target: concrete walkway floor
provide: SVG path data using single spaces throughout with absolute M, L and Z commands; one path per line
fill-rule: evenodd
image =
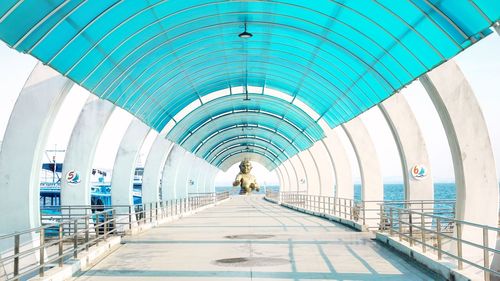
M 76 280 L 276 280 L 439 280 L 437 276 L 421 268 L 373 241 L 370 234 L 356 232 L 344 226 L 322 219 L 293 211 L 265 201 L 259 196 L 240 196 L 192 216 L 148 231 L 138 236 L 126 237 L 125 244 L 82 275 Z

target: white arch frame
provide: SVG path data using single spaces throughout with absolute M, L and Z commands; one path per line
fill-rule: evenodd
M 341 125 L 345 131 L 352 145 L 357 158 L 360 171 L 362 184 L 361 189 L 361 200 L 366 201 L 379 201 L 383 200 L 383 182 L 378 158 L 375 147 L 369 134 L 359 116 Z M 365 212 L 365 221 L 368 226 L 376 226 L 378 222 L 373 218 L 377 218 L 377 212 L 373 211 L 374 212 Z M 373 202 L 368 202 L 364 204 L 366 209 L 378 209 L 377 203 Z
M 28 229 L 40 226 L 40 198 L 40 169 L 46 144 L 51 127 L 64 100 L 74 83 L 48 67 L 38 63 L 27 79 L 17 99 L 8 122 L 0 152 L 0 184 L 4 196 L 8 196 L 0 206 L 0 210 L 10 216 L 0 216 L 1 233 L 5 234 Z
M 133 205 L 133 186 L 135 170 L 140 151 L 147 136 L 152 129 L 139 120 L 134 118 L 130 123 L 122 139 L 114 162 L 111 186 L 112 186 L 111 195 L 112 205 Z
M 61 189 L 61 205 L 90 205 L 91 201 L 91 174 L 94 158 L 98 143 L 106 124 L 114 110 L 115 106 L 109 101 L 99 99 L 91 94 L 84 106 L 73 129 L 67 149 L 62 170 Z M 80 182 L 76 183 L 69 182 L 66 175 L 72 170 L 80 175 Z
M 165 138 L 163 133 L 159 133 L 155 139 L 149 152 L 144 166 L 144 170 L 142 188 L 142 203 L 155 203 L 159 201 L 159 193 L 160 181 L 162 174 L 165 162 L 173 146 L 173 143 Z
M 395 141 L 399 155 L 403 172 L 404 188 L 404 196 L 405 200 L 434 200 L 434 190 L 432 174 L 430 162 L 425 141 L 415 116 L 411 108 L 405 98 L 401 93 L 397 93 L 378 105 L 380 110 L 388 124 Z M 414 165 L 423 165 L 427 170 L 427 176 L 423 178 L 413 178 L 411 175 L 411 170 Z
M 498 221 L 499 192 L 494 157 L 486 124 L 481 109 L 473 91 L 457 64 L 452 60 L 439 66 L 419 79 L 429 95 L 439 115 L 446 133 L 452 156 L 455 175 L 456 193 L 457 191 L 456 214 L 456 219 L 497 227 Z M 471 228 L 465 226 L 463 232 L 463 238 L 478 243 L 482 243 L 482 236 L 479 229 Z M 469 257 L 479 255 L 478 251 L 470 249 L 464 251 Z M 489 238 L 490 246 L 494 246 L 495 236 L 492 232 Z
M 354 195 L 354 187 L 353 180 L 352 171 L 349 159 L 346 151 L 337 133 L 334 129 L 327 132 L 327 137 L 322 140 L 323 143 L 328 152 L 328 155 L 334 168 L 335 181 L 335 185 L 334 196 L 338 198 L 342 198 L 353 199 Z

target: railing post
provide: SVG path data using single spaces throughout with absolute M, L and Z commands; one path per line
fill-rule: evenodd
M 423 211 L 421 214 L 421 230 L 422 248 L 422 252 L 426 253 L 425 230 L 425 219 Z
M 109 225 L 112 227 L 112 230 L 109 232 L 116 235 L 117 231 L 117 221 L 116 216 L 117 218 L 116 209 L 112 208 L 114 209 L 111 209 L 111 216 Z
M 132 228 L 132 206 L 129 205 L 128 208 L 128 220 L 129 230 L 133 229 Z
M 413 224 L 412 215 L 411 211 L 408 211 L 409 219 L 409 239 L 410 247 L 414 246 L 413 245 Z
M 78 219 L 75 219 L 74 224 L 74 229 L 73 246 L 73 257 L 76 258 L 77 258 L 78 252 Z
M 169 215 L 169 201 L 166 200 L 164 203 L 165 205 L 164 209 L 165 207 L 165 215 L 168 219 Z
M 331 197 L 328 197 L 328 214 L 331 215 Z
M 442 246 L 441 229 L 441 219 L 439 218 L 436 219 L 436 224 L 437 240 L 438 256 L 438 260 L 441 260 L 442 258 Z
M 351 222 L 353 219 L 353 200 L 349 200 L 350 216 L 349 215 Z
M 62 221 L 59 225 L 58 242 L 58 254 L 59 260 L 58 258 L 59 266 L 60 267 L 64 266 L 63 265 L 63 224 Z
M 346 199 L 343 199 L 344 203 L 344 215 L 343 213 L 345 219 L 346 217 L 347 219 L 347 206 Z
M 104 217 L 104 229 L 103 227 L 104 231 L 103 236 L 104 241 L 106 241 L 107 237 L 108 227 L 108 214 L 109 213 L 105 212 Z
M 334 197 L 333 212 L 334 216 L 338 215 L 337 214 L 336 209 L 337 209 L 337 205 L 336 201 L 337 203 L 337 199 L 338 198 Z
M 401 209 L 398 208 L 397 210 L 398 220 L 397 218 L 398 224 L 398 235 L 399 241 L 402 241 L 402 232 L 401 215 Z
M 361 206 L 362 210 L 362 212 L 361 212 L 363 217 L 362 219 L 363 225 L 366 225 L 366 210 L 365 201 L 360 201 L 362 202 Z M 382 204 L 381 206 L 381 211 L 382 209 Z M 382 212 L 381 215 L 382 216 L 383 216 Z
M 461 223 L 457 221 L 456 223 L 457 235 L 457 246 L 458 264 L 458 269 L 461 270 L 463 269 L 462 252 L 462 240 L 461 242 L 462 236 L 462 227 Z
M 488 228 L 484 226 L 483 227 L 483 266 L 486 268 L 490 268 L 489 253 L 488 246 L 489 248 L 488 237 Z M 485 281 L 489 281 L 490 279 L 490 275 L 488 271 L 484 270 L 484 277 Z
M 150 223 L 152 223 L 153 219 L 153 212 L 152 214 L 153 206 L 153 202 L 150 202 L 149 206 L 150 205 L 149 213 L 150 215 Z
M 90 236 L 89 229 L 89 216 L 86 216 L 85 219 L 85 248 L 88 253 L 89 247 L 89 240 Z
M 393 235 L 394 220 L 393 215 L 393 209 L 392 207 L 388 207 L 390 208 L 389 211 L 390 220 L 389 231 L 391 238 Z
M 383 204 L 380 204 L 379 213 L 380 220 L 379 224 L 379 228 L 380 230 L 384 230 L 385 229 L 384 220 L 384 213 Z M 362 201 L 363 205 L 363 224 L 365 224 L 364 206 L 364 201 Z
M 42 277 L 44 276 L 44 272 L 45 256 L 45 228 L 41 228 L 40 231 L 40 240 L 39 259 L 40 266 L 39 271 L 39 276 Z
M 20 234 L 15 234 L 14 239 L 14 255 L 16 255 L 14 258 L 14 265 L 13 273 L 16 278 L 15 280 L 20 280 L 16 277 L 19 275 L 19 255 L 18 257 L 20 246 Z
M 155 202 L 155 220 L 158 221 L 158 202 L 159 201 Z

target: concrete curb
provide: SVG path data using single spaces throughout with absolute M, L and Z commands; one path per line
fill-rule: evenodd
M 62 267 L 55 266 L 54 268 L 46 271 L 44 277 L 35 277 L 28 279 L 31 281 L 61 281 L 73 277 L 76 273 L 85 271 L 95 262 L 121 245 L 122 237 L 118 236 L 112 236 L 107 239 L 107 241 L 101 241 L 98 246 L 94 246 L 90 247 L 88 252 L 82 251 L 84 252 L 79 253 L 79 258 L 66 260 Z M 193 215 L 208 208 L 216 206 L 231 199 L 228 198 L 218 202 L 207 205 L 194 210 L 189 211 L 183 214 L 167 217 L 151 223 L 146 223 L 131 230 L 126 230 L 126 235 L 132 236 L 166 223 L 178 220 L 184 217 Z
M 464 273 L 452 268 L 450 264 L 445 260 L 438 261 L 436 256 L 434 258 L 432 254 L 425 254 L 415 248 L 411 248 L 404 243 L 406 242 L 401 242 L 383 233 L 376 232 L 376 240 L 381 243 L 395 251 L 396 251 L 405 255 L 412 259 L 412 260 L 433 271 L 442 276 L 448 280 L 465 281 L 477 280 L 479 279 L 468 277 Z
M 106 241 L 101 241 L 98 246 L 94 246 L 90 247 L 88 252 L 81 252 L 78 258 L 74 259 L 67 260 L 62 267 L 58 267 L 57 265 L 53 268 L 45 272 L 45 277 L 35 277 L 28 280 L 35 281 L 53 281 L 66 280 L 71 277 L 78 272 L 83 271 L 89 267 L 94 262 L 100 258 L 104 255 L 110 252 L 120 245 L 121 237 L 117 236 L 111 237 Z

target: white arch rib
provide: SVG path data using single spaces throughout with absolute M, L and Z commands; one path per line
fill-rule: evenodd
M 115 107 L 110 101 L 99 99 L 91 94 L 84 106 L 73 129 L 65 156 L 62 172 L 63 177 L 61 181 L 61 205 L 90 205 L 91 179 L 91 171 L 95 153 L 101 135 L 107 122 Z M 81 181 L 78 183 L 69 183 L 66 177 L 69 171 L 74 171 L 79 174 Z

